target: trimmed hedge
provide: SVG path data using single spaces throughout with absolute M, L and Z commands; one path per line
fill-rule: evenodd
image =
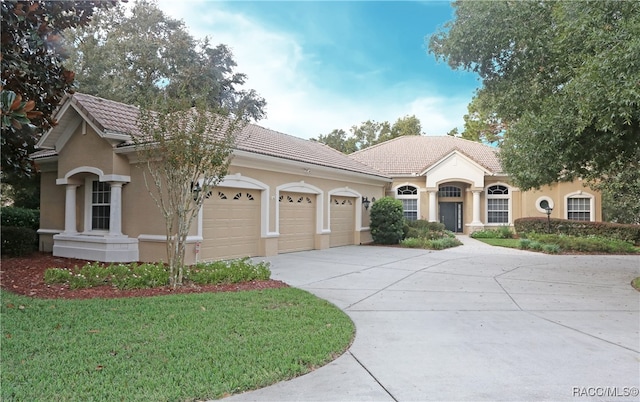
M 31 229 L 37 231 L 39 228 L 40 211 L 38 210 L 14 207 L 2 207 L 0 211 L 1 215 L 1 226 L 30 228 Z
M 9 256 L 21 256 L 30 254 L 36 251 L 38 247 L 38 239 L 36 231 L 28 227 L 2 226 L 0 231 L 1 241 L 1 254 Z
M 529 217 L 514 220 L 514 226 L 518 234 L 535 233 L 547 233 L 548 229 L 548 224 L 550 227 L 550 233 L 555 234 L 562 234 L 572 236 L 596 236 L 616 239 L 631 242 L 640 246 L 640 225 L 623 224 L 604 222 L 598 222 L 580 221 L 551 218 L 549 224 L 547 218 L 537 217 Z

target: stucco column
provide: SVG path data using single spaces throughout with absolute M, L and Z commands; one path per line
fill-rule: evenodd
M 473 205 L 472 214 L 472 220 L 471 225 L 482 225 L 482 222 L 480 220 L 480 214 L 481 208 L 480 195 L 482 191 L 483 190 L 472 190 L 473 200 L 472 207 Z
M 437 216 L 437 190 L 428 190 L 429 206 L 429 213 L 428 220 L 431 222 L 436 222 L 438 221 Z
M 76 224 L 76 190 L 79 185 L 73 184 L 67 184 L 66 187 L 65 210 L 65 227 L 64 234 L 73 234 L 77 233 Z
M 109 233 L 110 236 L 121 236 L 122 234 L 121 228 L 122 200 L 122 182 L 110 182 L 110 210 Z

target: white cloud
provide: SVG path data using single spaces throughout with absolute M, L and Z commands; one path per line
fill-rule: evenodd
M 468 100 L 461 100 L 452 105 L 443 97 L 422 95 L 429 93 L 407 83 L 373 91 L 369 88 L 361 93 L 343 93 L 338 89 L 324 88 L 322 82 L 312 82 L 308 77 L 313 76 L 309 66 L 321 68 L 310 53 L 304 49 L 294 34 L 268 27 L 244 15 L 226 10 L 221 2 L 178 2 L 164 0 L 159 2 L 160 8 L 174 18 L 183 19 L 192 34 L 197 38 L 210 37 L 212 44 L 224 43 L 232 49 L 237 65 L 237 71 L 247 74 L 246 88 L 254 89 L 267 100 L 267 118 L 257 123 L 262 126 L 303 138 L 310 138 L 340 128 L 345 130 L 366 120 L 387 121 L 393 123 L 398 118 L 407 115 L 415 115 L 420 119 L 424 132 L 429 135 L 443 135 L 454 127 L 461 127 Z M 404 90 L 398 91 L 398 86 L 403 86 Z

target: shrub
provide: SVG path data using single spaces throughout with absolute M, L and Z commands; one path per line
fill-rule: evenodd
M 637 253 L 637 249 L 629 242 L 613 239 L 595 236 L 581 237 L 552 234 L 531 234 L 530 237 L 541 243 L 558 245 L 561 249 L 569 251 L 590 252 L 615 253 Z
M 558 254 L 560 251 L 560 246 L 556 244 L 544 244 L 542 248 L 542 251 L 546 253 L 553 254 Z
M 425 248 L 433 249 L 436 250 L 440 250 L 444 249 L 458 246 L 462 244 L 459 240 L 454 237 L 453 238 L 449 237 L 444 237 L 444 238 L 432 240 L 425 241 Z
M 371 208 L 370 223 L 371 234 L 374 242 L 380 244 L 398 244 L 403 237 L 404 218 L 403 213 L 403 207 L 402 202 L 391 197 L 383 197 L 373 203 Z
M 424 239 L 412 237 L 410 237 L 402 240 L 400 243 L 402 247 L 413 248 L 423 248 L 425 244 L 425 243 Z
M 514 235 L 509 226 L 502 226 L 496 229 L 485 229 L 478 231 L 473 232 L 469 237 L 476 238 L 499 238 L 497 239 L 513 238 L 513 234 Z
M 14 207 L 1 207 L 1 216 L 0 223 L 2 227 L 7 226 L 29 228 L 35 231 L 39 230 L 39 222 L 40 214 L 39 210 Z
M 125 265 L 118 264 L 110 267 L 112 279 L 111 280 L 112 284 L 120 289 L 130 289 L 151 288 L 163 286 L 169 284 L 169 272 L 167 267 L 161 263 L 146 263 L 141 265 L 133 264 L 130 268 Z
M 120 289 L 138 289 L 165 286 L 169 284 L 169 274 L 168 267 L 161 263 L 150 263 L 126 265 L 122 264 L 113 264 L 106 266 L 100 262 L 86 263 L 82 268 L 75 267 L 70 270 L 66 269 L 50 268 L 45 271 L 44 279 L 46 284 L 59 283 L 68 283 L 71 289 L 87 288 L 110 284 Z M 185 278 L 199 284 L 236 283 L 246 281 L 270 279 L 269 262 L 254 263 L 248 258 L 229 261 L 221 261 L 197 264 L 186 269 Z
M 1 244 L 1 251 L 2 255 L 13 256 L 22 256 L 31 254 L 37 250 L 38 240 L 37 234 L 35 230 L 28 227 L 3 226 L 0 228 Z
M 623 224 L 604 222 L 597 222 L 579 221 L 560 219 L 551 219 L 548 223 L 547 218 L 535 218 L 534 217 L 515 219 L 514 226 L 518 234 L 535 233 L 548 233 L 548 224 L 550 227 L 550 232 L 554 234 L 561 234 L 573 236 L 588 236 L 590 235 L 628 241 L 640 245 L 640 225 Z
M 529 249 L 531 244 L 531 240 L 527 238 L 524 238 L 520 240 L 519 244 L 519 248 L 523 250 L 525 250 Z
M 245 281 L 260 280 L 268 280 L 271 274 L 268 262 L 253 263 L 249 258 L 243 258 L 227 261 L 220 261 L 201 263 L 196 264 L 188 268 L 185 274 L 187 278 L 195 283 L 202 284 L 231 283 L 237 283 Z

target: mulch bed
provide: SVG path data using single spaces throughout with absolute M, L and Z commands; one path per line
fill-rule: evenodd
M 72 268 L 76 266 L 80 267 L 86 264 L 86 260 L 55 257 L 50 253 L 35 253 L 26 257 L 19 257 L 3 258 L 0 262 L 0 287 L 14 293 L 32 297 L 52 299 L 80 299 L 103 298 L 144 297 L 163 295 L 212 292 L 221 292 L 255 290 L 274 288 L 289 287 L 286 283 L 277 280 L 253 281 L 234 284 L 212 285 L 199 285 L 188 283 L 174 290 L 168 286 L 148 289 L 121 290 L 109 285 L 91 288 L 70 290 L 68 285 L 49 285 L 44 283 L 44 271 L 49 268 Z

